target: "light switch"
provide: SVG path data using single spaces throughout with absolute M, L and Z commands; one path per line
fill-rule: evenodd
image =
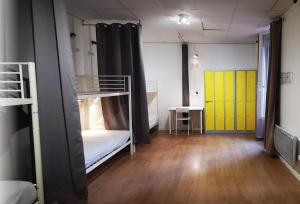
M 281 84 L 283 84 L 292 83 L 293 79 L 293 73 L 291 72 L 282 72 L 281 75 Z

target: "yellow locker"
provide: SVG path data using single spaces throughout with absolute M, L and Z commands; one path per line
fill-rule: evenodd
M 215 130 L 220 131 L 224 130 L 225 129 L 224 118 L 224 96 L 224 72 L 217 71 L 216 73 L 215 71 Z
M 239 130 L 246 130 L 246 123 L 245 119 L 246 113 L 246 71 L 237 71 L 236 74 L 236 129 Z
M 235 109 L 234 105 L 235 97 L 235 72 L 233 71 L 226 71 L 225 74 L 225 127 L 226 125 L 225 130 L 229 131 L 233 131 L 235 128 L 235 114 L 234 116 Z
M 206 71 L 205 74 L 205 122 L 206 130 L 215 130 L 215 111 L 214 107 L 215 99 L 214 101 L 215 95 L 215 90 L 214 85 L 215 87 L 214 76 L 214 72 L 210 71 Z
M 254 131 L 256 128 L 256 71 L 247 71 L 247 82 L 246 101 L 246 130 Z

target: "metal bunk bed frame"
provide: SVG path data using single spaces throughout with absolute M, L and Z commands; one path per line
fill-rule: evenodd
M 131 76 L 127 75 L 98 75 L 94 76 L 86 75 L 77 75 L 76 78 L 76 84 L 78 95 L 78 100 L 88 99 L 93 98 L 98 99 L 106 97 L 110 97 L 123 96 L 128 95 L 129 123 L 130 139 L 124 144 L 108 154 L 95 163 L 91 166 L 86 169 L 86 172 L 89 173 L 107 160 L 116 154 L 129 145 L 130 145 L 130 153 L 132 156 L 135 152 L 135 147 L 133 139 L 132 116 L 132 111 L 131 80 Z
M 41 146 L 39 126 L 39 113 L 38 109 L 37 88 L 36 79 L 35 64 L 31 62 L 23 62 L 19 63 L 15 62 L 0 62 L 0 86 L 5 87 L 4 89 L 0 89 L 0 107 L 8 107 L 26 105 L 31 105 L 32 123 L 33 139 L 35 163 L 36 181 L 35 186 L 37 190 L 37 204 L 44 204 L 44 193 L 43 178 L 42 165 Z M 30 96 L 28 97 L 25 96 L 24 84 L 24 80 L 23 76 L 25 67 L 28 67 L 29 85 L 30 92 Z M 12 66 L 18 70 L 3 70 L 3 66 Z M 4 77 L 8 75 L 18 76 L 14 80 L 10 79 L 8 80 Z M 11 87 L 12 84 L 17 85 L 12 88 Z M 14 97 L 9 96 L 13 94 Z

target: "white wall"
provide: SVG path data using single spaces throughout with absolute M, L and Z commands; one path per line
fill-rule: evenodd
M 203 79 L 204 70 L 250 70 L 257 69 L 258 52 L 258 48 L 257 44 L 189 44 L 189 58 L 190 102 L 192 106 L 204 106 L 204 77 Z M 182 86 L 181 81 L 182 73 L 181 68 L 182 64 L 181 57 L 181 44 L 153 43 L 144 43 L 144 60 L 146 80 L 157 80 L 159 83 L 159 93 L 158 97 L 159 109 L 160 129 L 167 129 L 168 107 L 173 106 L 182 105 Z M 194 53 L 199 55 L 198 59 L 200 63 L 196 66 L 192 64 Z M 194 96 L 195 91 L 199 92 L 199 96 Z
M 75 17 L 69 15 L 69 22 L 70 32 L 76 33 L 76 37 L 72 39 L 72 45 L 75 67 L 75 74 L 80 75 L 98 75 L 97 56 L 97 49 L 96 45 L 92 45 L 90 41 L 96 41 L 96 35 L 95 26 L 83 26 L 82 24 L 82 20 Z
M 177 106 L 182 105 L 182 77 L 181 68 L 182 64 L 181 57 L 181 44 L 173 43 L 143 43 L 143 55 L 146 81 L 158 81 L 158 105 L 159 113 L 160 129 L 168 129 L 168 107 L 173 106 Z
M 300 105 L 300 96 L 299 92 L 300 82 L 300 41 L 299 37 L 300 29 L 300 2 L 299 2 L 291 8 L 285 15 L 284 18 L 282 34 L 282 59 L 281 57 L 282 65 L 282 72 L 293 72 L 293 81 L 289 84 L 285 84 L 281 85 L 281 126 L 285 129 L 291 133 L 295 135 L 300 139 Z
M 76 33 L 76 37 L 72 39 L 71 43 L 72 45 L 74 62 L 75 66 L 75 75 L 98 75 L 97 52 L 97 46 L 91 44 L 91 41 L 96 41 L 96 33 L 95 26 L 82 26 L 82 20 L 75 17 L 69 15 L 69 22 L 70 32 Z M 81 127 L 83 130 L 92 129 L 105 129 L 104 125 L 104 121 L 102 113 L 102 109 L 100 101 L 89 100 L 85 100 L 80 102 L 80 106 Z M 80 87 L 83 88 L 88 88 L 86 87 Z M 83 85 L 85 83 L 82 81 Z
M 258 44 L 189 44 L 189 64 L 190 96 L 190 105 L 195 106 L 204 106 L 204 70 L 245 70 L 250 69 L 252 70 L 257 69 L 258 51 Z M 199 62 L 196 66 L 192 63 L 194 54 L 198 54 L 200 56 L 198 58 Z M 194 96 L 195 91 L 199 93 L 199 96 Z

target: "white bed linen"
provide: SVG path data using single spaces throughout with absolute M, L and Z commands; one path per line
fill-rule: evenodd
M 154 127 L 158 122 L 158 115 L 156 114 L 149 114 L 149 125 L 150 129 Z
M 13 181 L 3 180 L 1 181 L 0 182 L 0 203 L 3 204 L 32 204 L 36 201 L 37 197 L 37 193 L 35 188 L 33 184 L 29 182 L 23 181 Z
M 116 149 L 126 143 L 130 136 L 130 131 L 122 130 L 84 130 L 83 132 L 82 130 L 82 135 L 84 148 L 85 160 L 85 164 L 86 168 L 90 167 L 92 165 L 108 154 Z

